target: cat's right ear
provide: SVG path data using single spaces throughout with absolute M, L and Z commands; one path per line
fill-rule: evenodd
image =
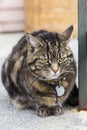
M 61 42 L 62 41 L 69 41 L 72 35 L 74 27 L 72 26 L 74 25 L 72 25 L 68 27 L 65 31 L 60 34 L 58 34 L 58 36 Z
M 38 48 L 38 47 L 42 46 L 41 42 L 35 37 L 28 33 L 26 33 L 26 38 L 27 44 L 28 42 L 30 46 L 34 48 Z

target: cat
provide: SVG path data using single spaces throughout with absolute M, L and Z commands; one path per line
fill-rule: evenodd
M 19 109 L 28 109 L 30 108 L 35 110 L 38 116 L 44 117 L 46 116 L 55 115 L 61 115 L 63 112 L 63 105 L 66 101 L 74 105 L 76 105 L 78 101 L 78 93 L 75 85 L 76 73 L 76 65 L 72 52 L 68 46 L 69 41 L 73 32 L 73 25 L 72 25 L 66 29 L 63 33 L 50 32 L 45 30 L 41 30 L 34 32 L 30 34 L 26 33 L 14 47 L 11 53 L 7 58 L 4 63 L 2 67 L 2 81 L 10 97 L 13 106 Z M 74 98 L 75 96 L 75 100 L 73 100 Z M 76 92 L 76 97 L 75 95 Z

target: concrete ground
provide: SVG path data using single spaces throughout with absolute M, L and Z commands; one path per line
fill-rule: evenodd
M 87 130 L 87 112 L 82 112 L 84 111 L 78 112 L 77 113 L 76 108 L 68 108 L 70 107 L 64 108 L 64 114 L 60 116 L 52 116 L 45 118 L 38 117 L 34 111 L 30 110 L 18 110 L 14 108 L 13 107 L 8 96 L 8 95 L 1 82 L 1 78 L 0 81 L 0 130 Z M 3 62 L 7 56 L 10 52 L 12 48 L 17 42 L 23 34 L 23 33 L 12 33 L 7 34 L 0 34 L 0 70 L 1 72 L 1 67 Z M 70 47 L 71 47 L 75 57 L 75 58 L 77 64 L 78 58 L 78 43 L 76 39 L 73 39 L 70 43 Z M 77 80 L 76 82 L 78 82 Z

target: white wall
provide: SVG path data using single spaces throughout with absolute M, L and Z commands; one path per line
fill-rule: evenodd
M 18 1 L 14 0 L 0 0 L 0 32 L 4 32 L 19 31 L 23 31 L 24 29 L 24 0 L 16 0 Z

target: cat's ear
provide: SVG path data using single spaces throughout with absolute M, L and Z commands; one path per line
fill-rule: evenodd
M 61 33 L 63 34 L 58 34 L 59 37 L 61 41 L 69 41 L 71 37 L 73 32 L 73 28 L 74 28 L 72 24 L 71 26 L 70 26 L 63 32 Z
M 69 27 L 62 33 L 66 40 L 67 42 L 71 37 L 73 32 L 73 28 L 74 28 L 72 24 L 70 27 Z
M 37 48 L 41 46 L 42 45 L 40 41 L 35 37 L 28 33 L 26 33 L 26 40 L 29 45 L 34 48 Z

